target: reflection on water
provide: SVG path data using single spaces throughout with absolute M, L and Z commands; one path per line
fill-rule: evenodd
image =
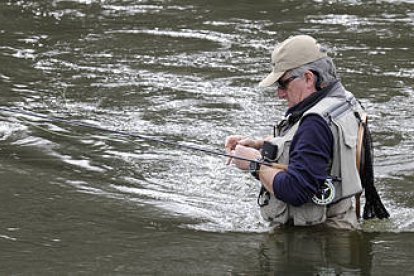
M 378 260 L 383 257 L 393 260 L 385 247 L 395 243 L 401 249 L 402 271 L 407 271 L 404 239 L 411 244 L 414 221 L 412 188 L 414 163 L 412 155 L 414 135 L 413 120 L 413 64 L 411 52 L 414 18 L 413 1 L 259 1 L 255 4 L 237 1 L 199 3 L 192 1 L 10 1 L 0 4 L 0 71 L 1 105 L 89 123 L 106 129 L 121 130 L 175 142 L 221 150 L 224 137 L 233 133 L 263 136 L 271 133 L 273 124 L 283 114 L 285 104 L 275 99 L 274 91 L 257 89 L 257 83 L 269 70 L 269 55 L 275 43 L 292 34 L 305 33 L 317 36 L 321 43 L 330 48 L 345 86 L 356 94 L 371 115 L 370 120 L 374 135 L 377 187 L 392 217 L 389 221 L 364 223 L 364 233 L 340 233 L 337 245 L 325 231 L 314 240 L 311 233 L 298 231 L 268 234 L 269 228 L 260 218 L 256 204 L 258 184 L 247 175 L 224 165 L 223 158 L 109 134 L 93 130 L 44 121 L 37 118 L 0 112 L 0 142 L 4 211 L 0 233 L 0 243 L 5 242 L 11 271 L 19 267 L 13 257 L 32 262 L 51 256 L 45 248 L 62 249 L 61 258 L 66 260 L 75 248 L 82 248 L 97 260 L 76 261 L 85 270 L 67 267 L 66 271 L 91 271 L 108 259 L 107 271 L 113 271 L 117 260 L 126 260 L 117 271 L 149 273 L 156 262 L 182 247 L 190 251 L 166 263 L 166 267 L 189 264 L 198 259 L 191 269 L 174 272 L 254 272 L 313 271 L 321 274 L 375 272 L 394 267 Z M 138 269 L 128 252 L 132 255 L 148 252 L 147 264 Z M 108 243 L 99 245 L 93 232 L 99 232 Z M 245 253 L 234 254 L 238 242 L 247 248 Z M 333 259 L 329 248 L 338 249 L 338 259 Z M 43 253 L 36 256 L 24 255 L 40 248 Z M 167 235 L 164 245 L 156 242 L 161 235 Z M 200 260 L 207 262 L 210 270 L 199 267 Z M 229 256 L 219 260 L 216 249 Z M 58 259 L 52 258 L 50 267 L 57 267 Z M 44 271 L 41 261 L 34 271 Z M 308 252 L 307 240 L 310 247 L 320 251 Z M 251 262 L 251 254 L 260 256 Z M 201 255 L 199 247 L 209 253 Z M 306 260 L 301 267 L 297 261 Z

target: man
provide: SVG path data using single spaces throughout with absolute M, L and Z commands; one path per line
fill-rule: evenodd
M 233 163 L 242 170 L 248 170 L 263 184 L 258 200 L 262 217 L 276 226 L 287 225 L 305 226 L 312 225 L 324 225 L 337 228 L 354 229 L 359 227 L 354 204 L 354 195 L 361 193 L 362 188 L 356 162 L 356 154 L 358 130 L 364 113 L 354 96 L 343 87 L 336 75 L 336 69 L 331 59 L 314 38 L 306 35 L 298 35 L 290 38 L 277 45 L 272 54 L 272 72 L 260 82 L 259 87 L 267 87 L 277 83 L 276 93 L 278 97 L 287 101 L 288 110 L 284 119 L 277 126 L 275 137 L 266 140 L 257 140 L 238 135 L 226 137 L 225 147 L 228 154 L 255 160 L 286 164 L 288 168 L 261 165 L 257 162 L 251 162 L 233 159 Z M 268 156 L 269 146 L 273 156 Z

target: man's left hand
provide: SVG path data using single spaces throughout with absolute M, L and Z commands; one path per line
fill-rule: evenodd
M 255 160 L 261 157 L 260 151 L 253 148 L 240 145 L 237 145 L 233 151 L 230 153 L 235 156 L 253 160 Z M 232 163 L 236 165 L 239 169 L 244 170 L 248 170 L 249 168 L 250 163 L 251 162 L 242 160 L 236 159 L 232 159 Z

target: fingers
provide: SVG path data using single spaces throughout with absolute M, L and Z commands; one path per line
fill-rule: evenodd
M 228 165 L 230 165 L 232 163 L 233 159 L 234 158 L 228 157 L 225 164 Z M 234 155 L 234 150 L 232 150 L 227 154 Z
M 234 151 L 238 145 L 241 146 L 257 149 L 260 148 L 264 141 L 260 140 L 256 140 L 249 138 L 245 136 L 237 135 L 232 135 L 227 137 L 226 136 L 225 145 L 225 150 L 226 154 L 230 155 L 234 155 L 235 153 Z M 231 157 L 226 160 L 226 165 L 228 165 L 232 163 L 232 159 Z
M 229 154 L 231 150 L 234 150 L 237 145 L 241 145 L 249 147 L 255 147 L 256 145 L 256 140 L 243 136 L 239 135 L 230 135 L 232 136 L 228 136 L 225 141 L 225 145 L 226 153 Z
M 257 150 L 251 147 L 247 147 L 242 145 L 237 145 L 235 150 L 232 155 L 239 157 L 247 159 L 249 159 L 247 160 L 242 160 L 234 158 L 233 162 L 239 169 L 244 170 L 248 170 L 250 162 L 248 161 L 249 160 L 254 160 L 260 157 L 260 152 Z
M 225 149 L 226 154 L 231 155 L 232 155 L 232 154 L 233 149 L 234 151 L 235 145 L 233 147 L 233 144 L 227 141 L 227 140 L 226 138 Z M 225 164 L 227 165 L 230 165 L 232 160 L 232 158 L 230 157 L 228 158 L 227 159 Z
M 232 135 L 227 137 L 226 136 L 225 144 L 225 148 L 229 148 L 234 149 L 234 148 L 240 140 L 245 139 L 245 137 L 240 135 Z
M 232 158 L 230 157 L 228 157 L 226 161 L 225 165 L 230 165 L 232 161 Z
M 241 145 L 248 147 L 250 147 L 256 149 L 261 149 L 259 148 L 263 147 L 264 140 L 258 139 L 245 138 L 243 139 L 238 141 L 238 144 Z
M 244 138 L 246 139 L 242 139 L 238 141 L 238 145 L 242 145 L 247 147 L 251 147 L 255 148 L 255 140 L 248 138 Z
M 244 139 L 246 137 L 239 135 L 232 135 L 227 137 L 226 136 L 225 145 L 225 152 L 230 155 L 234 154 L 234 150 L 240 140 Z M 232 161 L 232 159 L 231 157 L 226 160 L 226 165 L 230 165 Z

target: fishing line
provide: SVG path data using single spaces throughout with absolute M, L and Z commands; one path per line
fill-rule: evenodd
M 56 122 L 61 123 L 67 125 L 86 128 L 93 129 L 101 132 L 105 132 L 120 136 L 130 137 L 147 141 L 184 149 L 189 150 L 202 152 L 210 155 L 226 157 L 239 160 L 258 163 L 264 165 L 270 166 L 274 166 L 277 164 L 271 164 L 264 161 L 255 160 L 221 152 L 204 148 L 197 146 L 186 145 L 181 143 L 162 140 L 158 138 L 150 137 L 134 133 L 123 131 L 117 130 L 113 130 L 89 124 L 79 121 L 69 120 L 57 117 L 53 117 L 33 112 L 20 109 L 13 109 L 5 107 L 0 107 L 0 111 L 5 112 L 35 117 L 49 122 Z M 55 131 L 45 130 L 50 133 L 54 133 Z M 63 134 L 59 134 L 59 135 L 67 136 Z M 42 128 L 37 126 L 35 127 Z
M 42 127 L 24 118 L 21 118 L 22 120 L 28 124 L 29 124 L 34 127 L 43 131 L 51 134 L 57 136 L 59 136 L 67 138 L 79 138 L 82 136 L 77 135 L 73 135 L 60 133 L 56 131 L 51 130 L 44 127 Z

